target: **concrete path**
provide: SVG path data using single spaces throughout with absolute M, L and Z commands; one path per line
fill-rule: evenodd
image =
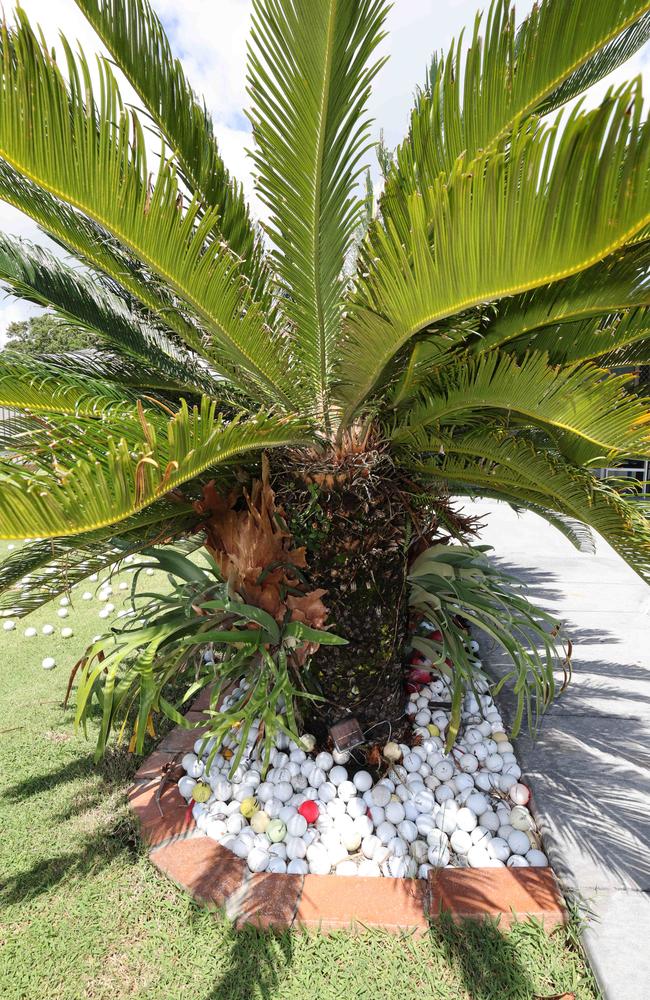
M 515 747 L 524 773 L 531 781 L 540 824 L 550 860 L 564 888 L 585 902 L 592 915 L 584 934 L 585 945 L 600 986 L 608 1000 L 642 1000 L 650 997 L 650 590 L 605 542 L 598 540 L 596 555 L 579 553 L 558 531 L 532 513 L 517 515 L 506 505 L 484 500 L 465 504 L 466 512 L 486 515 L 481 541 L 494 546 L 496 561 L 528 584 L 530 598 L 562 619 L 574 644 L 572 684 L 546 714 L 536 741 L 522 733 Z M 484 659 L 497 673 L 503 669 L 502 660 L 490 652 Z

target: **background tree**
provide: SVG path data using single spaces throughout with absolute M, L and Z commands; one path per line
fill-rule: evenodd
M 50 353 L 59 354 L 91 348 L 94 344 L 92 335 L 79 327 L 62 322 L 54 313 L 47 312 L 21 321 L 14 321 L 8 324 L 6 330 L 6 338 L 3 349 L 27 355 L 46 354 Z
M 497 0 L 445 57 L 434 59 L 411 116 L 408 134 L 392 159 L 384 155 L 385 186 L 372 219 L 359 181 L 371 143 L 366 109 L 387 9 L 385 0 L 255 0 L 248 64 L 257 193 L 270 212 L 263 236 L 220 157 L 210 118 L 195 96 L 147 0 L 77 0 L 112 56 L 98 61 L 101 86 L 93 89 L 89 66 L 62 38 L 64 73 L 19 10 L 15 26 L 3 25 L 0 91 L 0 196 L 26 213 L 86 266 L 83 273 L 20 241 L 4 238 L 0 280 L 96 336 L 99 349 L 90 362 L 1 360 L 0 403 L 23 411 L 28 429 L 0 469 L 0 521 L 4 538 L 42 537 L 0 568 L 4 608 L 20 614 L 98 566 L 161 539 L 202 537 L 219 565 L 244 567 L 239 585 L 261 601 L 268 572 L 277 573 L 277 614 L 307 621 L 296 600 L 326 600 L 329 624 L 350 642 L 345 648 L 322 647 L 295 672 L 323 693 L 325 722 L 350 710 L 367 722 L 401 714 L 401 652 L 407 624 L 405 580 L 410 556 L 439 533 L 463 534 L 449 496 L 492 496 L 537 511 L 578 541 L 581 522 L 599 530 L 644 578 L 650 579 L 650 528 L 638 510 L 588 469 L 649 453 L 648 402 L 625 391 L 626 379 L 602 379 L 607 356 L 626 347 L 648 354 L 648 265 L 650 261 L 650 124 L 644 119 L 640 80 L 609 93 L 593 111 L 575 103 L 560 122 L 553 113 L 621 63 L 649 37 L 650 4 L 641 0 L 543 0 L 517 29 L 511 4 Z M 145 116 L 122 102 L 114 66 L 130 80 Z M 270 457 L 270 479 L 249 498 L 263 451 Z M 156 129 L 165 155 L 152 164 L 144 141 Z M 269 564 L 267 553 L 294 545 L 308 550 Z M 279 542 L 274 504 L 282 506 L 287 535 Z M 144 689 L 155 650 L 142 666 Z M 251 549 L 239 551 L 244 523 Z

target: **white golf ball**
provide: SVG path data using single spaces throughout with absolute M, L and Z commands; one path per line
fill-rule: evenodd
M 458 829 L 470 833 L 477 825 L 477 817 L 468 807 L 463 807 L 456 813 L 456 825 Z
M 466 773 L 475 773 L 478 769 L 478 759 L 472 754 L 467 753 L 460 756 L 459 765 L 462 771 Z
M 56 662 L 55 658 L 51 657 L 47 657 L 42 660 L 42 667 L 46 670 L 50 670 L 56 667 Z
M 377 850 L 381 845 L 381 842 L 377 836 L 373 834 L 370 834 L 362 839 L 361 850 L 364 856 L 369 859 L 373 858 Z
M 307 846 L 301 837 L 291 836 L 286 839 L 286 850 L 287 856 L 291 861 L 304 858 L 306 854 Z
M 528 810 L 523 806 L 513 806 L 510 815 L 510 823 L 515 830 L 525 831 L 531 829 L 533 825 L 532 817 Z
M 452 778 L 454 771 L 453 764 L 449 761 L 443 759 L 443 760 L 436 764 L 433 769 L 434 775 L 441 781 L 446 781 Z
M 183 775 L 178 781 L 178 786 L 179 792 L 185 799 L 189 800 L 193 789 L 196 784 L 196 780 L 188 775 Z
M 506 863 L 508 868 L 517 867 L 528 867 L 529 863 L 526 858 L 521 856 L 522 855 L 514 854 L 510 857 L 509 857 Z
M 359 862 L 358 869 L 358 875 L 364 877 L 378 877 L 382 874 L 378 863 L 370 858 L 364 858 Z
M 397 829 L 392 823 L 385 821 L 380 823 L 376 830 L 376 834 L 383 845 L 387 845 L 397 834 Z
M 449 851 L 446 846 L 439 845 L 441 846 L 431 846 L 428 851 L 428 859 L 430 864 L 434 867 L 444 867 L 449 863 L 450 857 Z
M 44 626 L 43 624 L 41 631 L 43 635 L 50 635 L 54 633 L 54 626 L 53 626 L 49 624 L 45 624 Z
M 530 841 L 525 832 L 516 829 L 508 836 L 508 845 L 513 854 L 516 854 L 524 856 L 530 851 L 531 847 Z
M 526 853 L 525 857 L 531 867 L 544 867 L 548 866 L 548 860 L 546 855 L 542 851 L 535 849 L 531 849 Z
M 346 768 L 340 765 L 335 765 L 330 770 L 328 776 L 329 781 L 336 786 L 338 786 L 348 779 L 348 774 Z
M 360 818 L 366 815 L 367 806 L 362 798 L 356 797 L 349 800 L 346 807 L 347 813 L 352 819 Z
M 509 790 L 509 796 L 513 803 L 520 806 L 526 806 L 530 798 L 530 790 L 526 785 L 519 783 L 513 783 Z M 514 775 L 504 775 L 503 777 L 507 778 L 514 777 Z
M 3 624 L 3 629 L 6 631 L 10 631 L 14 629 L 15 629 L 16 625 L 14 621 L 10 619 L 7 619 Z
M 405 812 L 404 807 L 401 802 L 395 801 L 389 801 L 385 808 L 385 819 L 396 826 L 405 819 Z
M 334 762 L 332 756 L 329 752 L 323 751 L 316 756 L 315 760 L 316 766 L 326 772 L 332 768 Z
M 481 844 L 473 844 L 467 852 L 467 860 L 470 867 L 477 868 L 490 867 L 491 858 L 486 848 Z
M 307 860 L 309 865 L 309 869 L 312 874 L 323 875 L 330 873 L 331 865 L 329 855 L 322 845 L 316 843 L 310 845 L 307 849 Z
M 62 607 L 58 609 L 57 613 L 58 617 L 62 618 L 66 618 L 68 616 L 69 612 L 69 611 L 67 607 Z
M 342 782 L 338 787 L 338 796 L 343 802 L 347 802 L 351 799 L 356 796 L 357 790 L 352 781 L 347 780 Z
M 306 832 L 308 824 L 304 817 L 296 812 L 287 822 L 287 829 L 288 833 L 291 838 L 302 838 Z
M 249 869 L 254 873 L 258 873 L 266 870 L 269 864 L 270 858 L 269 852 L 259 847 L 252 846 L 248 854 L 247 861 Z
M 361 770 L 357 772 L 353 777 L 353 782 L 358 791 L 365 792 L 371 789 L 373 783 L 373 779 L 369 772 Z
M 31 638 L 37 635 L 37 630 L 35 627 L 31 626 L 27 628 L 26 628 L 24 633 L 25 637 Z
M 489 850 L 494 856 L 498 860 L 505 863 L 510 856 L 511 852 L 509 847 L 507 841 L 499 837 L 494 837 L 489 845 Z
M 64 627 L 61 631 L 61 636 L 64 638 L 68 638 L 72 636 L 73 634 L 73 629 L 69 627 Z
M 380 784 L 376 784 L 372 790 L 371 794 L 373 803 L 377 806 L 384 808 L 387 806 L 391 799 L 391 791 L 386 785 Z
M 450 838 L 450 845 L 453 851 L 459 855 L 466 855 L 472 846 L 471 838 L 468 832 L 462 829 L 456 829 L 452 834 Z

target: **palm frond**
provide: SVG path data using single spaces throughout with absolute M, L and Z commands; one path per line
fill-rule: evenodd
M 88 67 L 82 55 L 76 60 L 65 45 L 69 83 L 36 39 L 23 13 L 19 10 L 17 28 L 10 34 L 3 26 L 3 76 L 0 82 L 0 155 L 27 178 L 98 222 L 177 294 L 211 336 L 203 341 L 198 334 L 191 346 L 210 358 L 210 337 L 214 342 L 222 365 L 224 356 L 230 361 L 228 376 L 236 385 L 244 374 L 259 392 L 292 408 L 286 351 L 265 325 L 263 312 L 251 295 L 237 257 L 223 243 L 207 242 L 217 210 L 200 213 L 200 203 L 194 199 L 183 213 L 175 170 L 161 158 L 153 188 L 149 182 L 144 136 L 136 114 L 124 112 L 116 83 L 107 64 L 100 63 L 100 107 L 95 106 Z
M 614 350 L 598 357 L 598 363 L 605 368 L 615 368 L 619 366 L 628 367 L 650 366 L 650 329 L 644 328 L 644 336 L 630 341 L 623 346 L 619 346 Z
M 411 119 L 408 137 L 397 150 L 392 169 L 388 175 L 381 205 L 383 214 L 391 219 L 404 238 L 409 216 L 405 196 L 431 184 L 440 173 L 450 174 L 461 153 L 469 163 L 476 155 L 495 152 L 500 144 L 527 116 L 544 114 L 571 99 L 619 66 L 650 37 L 650 4 L 645 0 L 619 0 L 615 3 L 601 3 L 597 0 L 542 0 L 516 31 L 514 6 L 504 0 L 492 0 L 485 22 L 485 32 L 482 36 L 483 15 L 477 15 L 471 44 L 465 53 L 463 36 L 451 46 L 447 59 L 435 57 L 424 90 L 420 92 Z
M 207 470 L 252 451 L 313 440 L 300 420 L 260 412 L 254 419 L 225 421 L 216 413 L 216 404 L 205 397 L 190 410 L 183 400 L 179 412 L 163 423 L 154 410 L 142 410 L 122 421 L 112 418 L 95 422 L 77 418 L 54 423 L 49 447 L 26 459 L 6 457 L 0 461 L 0 537 L 13 538 L 66 536 L 99 529 L 131 516 Z M 48 444 L 48 433 L 44 430 L 43 444 Z
M 386 0 L 295 0 L 290 5 L 276 0 L 255 0 L 249 59 L 248 85 L 254 103 L 251 116 L 256 146 L 257 189 L 271 213 L 268 231 L 275 245 L 274 258 L 284 298 L 281 305 L 293 328 L 293 341 L 326 421 L 342 308 L 343 266 L 366 203 L 356 184 L 364 168 L 361 159 L 369 144 L 369 121 L 364 111 L 371 82 L 382 62 L 369 62 L 380 39 L 387 10 Z
M 622 361 L 607 362 L 602 359 L 613 356 L 631 356 L 637 348 L 646 357 L 650 349 L 650 308 L 646 307 L 611 316 L 586 320 L 538 329 L 533 333 L 513 341 L 507 348 L 519 357 L 531 350 L 547 352 L 552 363 L 565 364 L 598 358 L 598 364 L 606 368 L 627 363 Z
M 586 524 L 602 535 L 610 544 L 646 582 L 650 582 L 650 522 L 633 501 L 627 501 L 605 481 L 596 479 L 592 474 L 569 464 L 556 453 L 544 450 L 523 436 L 483 428 L 461 436 L 446 445 L 446 455 L 436 460 L 424 459 L 405 463 L 409 468 L 435 482 L 443 482 L 452 495 L 492 496 L 516 505 L 527 506 L 553 521 L 559 514 L 566 515 Z
M 223 239 L 240 259 L 257 297 L 262 295 L 266 278 L 260 239 L 246 204 L 241 184 L 231 177 L 220 155 L 210 115 L 193 90 L 178 59 L 174 58 L 164 28 L 148 0 L 76 0 L 77 4 L 107 47 L 115 62 L 124 73 L 171 149 L 184 181 L 191 193 L 197 196 L 206 210 L 216 210 L 214 237 Z
M 54 309 L 58 316 L 97 335 L 104 347 L 108 345 L 130 357 L 141 368 L 144 384 L 151 386 L 156 374 L 170 388 L 215 395 L 219 394 L 220 384 L 218 373 L 212 372 L 203 359 L 172 339 L 166 332 L 154 326 L 132 308 L 129 299 L 102 283 L 97 277 L 75 270 L 53 255 L 25 241 L 0 234 L 0 278 L 16 296 Z
M 487 411 L 495 411 L 489 419 L 493 420 L 498 411 L 505 415 L 510 426 L 520 423 L 542 427 L 556 436 L 560 449 L 584 449 L 583 457 L 614 458 L 618 455 L 637 455 L 650 453 L 650 418 L 647 399 L 639 399 L 625 390 L 631 379 L 628 375 L 604 378 L 603 370 L 591 364 L 575 364 L 562 367 L 550 365 L 545 354 L 529 354 L 519 362 L 512 356 L 493 352 L 477 361 L 458 362 L 443 369 L 436 380 L 430 380 L 429 391 L 421 392 L 421 402 L 411 407 L 402 421 L 396 422 L 391 436 L 395 445 L 418 447 L 419 436 L 423 430 L 450 428 L 461 426 L 478 417 L 485 421 Z
M 554 284 L 542 287 L 499 303 L 496 315 L 489 316 L 473 349 L 477 353 L 506 345 L 518 338 L 525 338 L 528 343 L 537 330 L 563 323 L 573 323 L 593 317 L 605 316 L 650 304 L 650 241 L 645 240 L 640 243 L 625 247 L 592 267 Z
M 44 539 L 28 543 L 12 554 L 0 564 L 0 616 L 22 617 L 94 574 L 117 564 L 130 555 L 139 553 L 145 546 L 168 541 L 191 529 L 197 523 L 197 516 L 190 504 L 162 499 L 141 513 L 109 527 L 71 537 Z M 204 540 L 200 534 L 192 544 L 196 547 Z
M 345 385 L 340 389 L 350 413 L 370 393 L 388 362 L 414 334 L 449 316 L 479 304 L 517 294 L 566 278 L 589 267 L 624 244 L 650 220 L 650 123 L 641 121 L 642 99 L 638 85 L 607 98 L 599 108 L 586 114 L 575 108 L 560 133 L 558 121 L 548 128 L 523 128 L 514 134 L 507 151 L 470 166 L 461 156 L 448 180 L 441 175 L 427 190 L 409 196 L 409 237 L 405 245 L 389 221 L 387 229 L 376 228 L 365 251 L 366 275 L 359 282 L 351 303 L 344 354 Z
M 88 418 L 97 418 L 110 414 L 124 416 L 135 413 L 136 396 L 116 382 L 93 378 L 85 374 L 66 371 L 51 366 L 45 361 L 9 351 L 3 351 L 0 355 L 0 406 L 35 413 L 65 414 Z
M 52 195 L 38 187 L 0 158 L 0 199 L 16 208 L 34 220 L 44 232 L 64 249 L 73 254 L 83 263 L 111 279 L 118 288 L 127 290 L 132 297 L 154 316 L 157 323 L 174 332 L 184 343 L 200 345 L 199 330 L 184 317 L 168 290 L 155 280 L 149 272 L 121 247 L 106 230 Z

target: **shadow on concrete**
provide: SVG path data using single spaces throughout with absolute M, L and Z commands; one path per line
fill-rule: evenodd
M 566 631 L 573 644 L 573 677 L 570 685 L 547 710 L 535 735 L 523 730 L 514 745 L 524 777 L 530 779 L 549 857 L 565 885 L 577 884 L 586 889 L 610 885 L 650 890 L 650 807 L 650 674 L 643 662 L 629 662 L 628 650 L 620 645 L 628 640 L 622 624 L 619 631 L 567 622 Z M 529 600 L 541 600 L 561 612 L 563 594 L 553 586 L 562 580 L 555 574 L 495 559 L 499 566 L 529 585 Z M 493 643 L 481 637 L 481 654 L 487 671 L 498 678 L 508 671 L 508 663 Z M 510 726 L 514 718 L 515 699 L 506 687 L 498 698 L 505 722 Z M 638 649 L 640 661 L 649 650 Z M 557 671 L 556 680 L 560 683 L 563 673 Z M 608 648 L 612 650 L 611 660 L 606 658 Z

